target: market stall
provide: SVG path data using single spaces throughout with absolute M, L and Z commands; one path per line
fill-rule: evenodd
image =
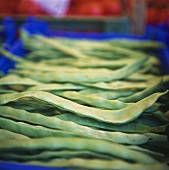
M 122 32 L 82 31 L 74 30 L 56 29 L 48 22 L 51 18 L 37 20 L 33 16 L 23 20 L 18 24 L 18 18 L 15 20 L 9 18 L 3 19 L 2 26 L 3 30 L 2 33 L 3 37 L 0 53 L 0 68 L 1 72 L 0 85 L 0 169 L 12 170 L 17 169 L 45 170 L 60 169 L 89 169 L 102 170 L 107 169 L 132 170 L 136 169 L 159 170 L 167 170 L 169 161 L 169 130 L 168 126 L 169 120 L 168 94 L 169 80 L 169 58 L 168 39 L 169 33 L 166 26 L 147 25 L 143 34 L 138 34 Z M 73 6 L 69 10 L 69 15 L 73 13 Z M 78 1 L 72 1 L 74 5 Z M 51 19 L 57 21 L 62 19 L 55 19 Z M 12 32 L 12 37 L 8 34 Z

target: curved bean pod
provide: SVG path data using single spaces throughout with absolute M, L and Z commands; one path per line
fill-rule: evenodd
M 7 76 L 0 79 L 0 85 L 21 85 L 32 86 L 40 84 L 40 83 L 29 78 L 23 78 L 16 75 L 7 75 Z
M 5 140 L 11 140 L 18 139 L 16 140 L 21 139 L 29 139 L 29 137 L 16 133 L 14 133 L 10 131 L 4 129 L 0 129 L 0 141 Z
M 33 74 L 32 74 L 28 72 L 25 75 L 37 81 L 48 83 L 51 82 L 65 82 L 80 83 L 84 82 L 93 83 L 105 81 L 109 82 L 107 81 L 119 80 L 131 74 L 142 66 L 146 60 L 147 59 L 143 57 L 136 61 L 129 64 L 125 66 L 120 69 L 114 71 L 106 70 L 102 71 L 104 72 L 93 72 L 91 75 L 91 72 L 65 72 L 61 71 L 55 72 L 44 72 L 46 73 L 37 72 Z M 24 73 L 23 74 L 24 76 Z
M 121 97 L 129 96 L 135 93 L 135 91 L 134 90 L 120 91 L 107 90 L 99 89 L 90 88 L 86 89 L 79 91 L 80 94 L 85 95 L 89 97 L 91 96 L 92 98 L 92 96 L 95 97 L 101 97 L 109 100 L 113 100 L 118 98 Z M 53 93 L 56 94 L 58 93 Z
M 56 117 L 62 120 L 69 121 L 71 121 L 77 124 L 78 124 L 91 127 L 107 130 L 123 132 L 138 133 L 155 132 L 164 132 L 169 125 L 169 124 L 158 126 L 150 126 L 133 122 L 124 124 L 116 125 L 111 124 L 102 122 L 99 122 L 93 119 L 81 117 L 74 114 L 66 113 L 65 114 L 61 114 L 54 117 Z
M 115 159 L 113 157 L 113 156 L 108 155 L 104 154 L 96 153 L 97 152 L 85 151 L 86 150 L 78 151 L 63 150 L 59 151 L 45 151 L 35 154 L 29 154 L 20 155 L 16 153 L 3 153 L 3 155 L 0 155 L 0 157 L 6 160 L 17 160 L 21 161 L 36 160 L 43 160 L 57 158 L 57 159 L 62 158 L 80 157 L 85 158 L 95 158 L 111 160 Z
M 114 82 L 104 83 L 106 82 L 101 82 L 93 84 L 87 83 L 82 83 L 80 84 L 86 86 L 91 87 L 104 89 L 111 90 L 126 90 L 139 89 L 143 89 L 149 86 L 150 82 L 149 83 L 145 82 L 147 83 L 143 82 L 135 82 L 119 81 L 112 81 Z
M 85 168 L 89 169 L 102 170 L 123 170 L 121 169 L 130 170 L 151 170 L 167 170 L 168 168 L 169 167 L 165 164 L 160 163 L 156 163 L 152 165 L 134 164 L 128 163 L 124 161 L 120 160 L 115 160 L 111 161 L 92 159 L 93 160 L 78 158 L 73 158 L 71 159 L 54 159 L 48 162 L 43 163 L 43 162 L 38 161 L 34 161 L 26 162 L 26 164 L 31 165 L 35 165 L 53 167 L 68 167 L 77 168 L 81 168 L 85 169 Z
M 119 143 L 136 144 L 141 144 L 145 143 L 149 141 L 152 141 L 157 139 L 159 141 L 167 141 L 167 136 L 163 135 L 155 135 L 150 133 L 146 134 L 130 134 L 119 132 L 108 132 L 99 130 L 95 130 L 89 127 L 79 125 L 75 123 L 67 121 L 61 120 L 55 117 L 48 117 L 41 115 L 37 113 L 36 114 L 32 114 L 23 110 L 14 109 L 9 107 L 3 106 L 0 107 L 2 111 L 0 114 L 3 117 L 13 119 L 19 121 L 28 122 L 28 123 L 40 125 L 54 129 L 59 129 L 64 130 L 65 133 L 67 131 L 73 134 L 82 135 L 80 136 L 95 138 L 107 140 Z M 44 131 L 45 129 L 46 128 L 41 129 Z M 57 132 L 58 135 L 59 131 L 55 131 Z M 1 125 L 0 126 L 4 127 L 5 126 Z M 15 123 L 13 122 L 13 124 L 17 124 Z M 54 136 L 55 134 L 53 130 Z M 32 128 L 34 128 L 33 125 Z M 49 131 L 50 133 L 50 128 Z M 49 135 L 50 136 L 53 134 Z
M 62 138 L 57 137 L 53 138 L 49 138 L 31 139 L 27 140 L 11 141 L 0 142 L 0 151 L 11 150 L 22 150 L 20 151 L 39 150 L 39 149 L 48 150 L 69 149 L 74 150 L 87 150 L 102 153 L 107 154 L 127 160 L 129 160 L 143 164 L 152 165 L 150 164 L 158 163 L 158 162 L 149 156 L 140 152 L 134 151 L 130 149 L 126 146 L 121 145 L 116 143 L 93 139 L 75 138 Z
M 6 94 L 0 95 L 0 105 L 4 105 L 10 102 L 16 101 L 19 100 L 23 102 L 25 99 L 25 103 L 28 99 L 34 99 L 39 101 L 37 102 L 44 102 L 57 108 L 60 108 L 64 110 L 69 111 L 76 114 L 84 117 L 88 117 L 104 122 L 117 124 L 121 124 L 125 123 L 130 122 L 140 116 L 143 111 L 150 107 L 157 101 L 159 97 L 167 93 L 168 91 L 161 93 L 155 93 L 125 108 L 118 110 L 105 110 L 88 107 L 81 105 L 76 103 L 57 96 L 46 92 L 41 91 L 31 92 L 33 91 L 27 92 L 18 93 L 10 94 Z
M 76 102 L 79 101 L 80 101 L 80 103 L 88 104 L 92 106 L 98 107 L 99 108 L 103 108 L 112 110 L 116 110 L 121 109 L 130 105 L 132 104 L 128 103 L 124 103 L 117 100 L 108 100 L 101 97 L 90 96 L 86 96 L 81 94 L 77 92 L 69 91 L 65 91 L 67 92 L 55 92 L 56 95 L 57 93 L 57 95 L 71 100 Z
M 118 98 L 119 101 L 120 99 L 120 101 L 128 103 L 129 102 L 136 102 L 152 94 L 153 93 L 157 92 L 162 86 L 163 82 L 162 78 L 155 78 L 152 82 L 152 84 L 148 87 L 142 91 L 136 93 L 130 96 L 126 97 Z
M 60 137 L 67 137 L 67 136 L 71 137 L 82 136 L 77 134 L 64 131 L 57 130 L 53 130 L 48 128 L 46 128 L 42 126 L 35 126 L 28 124 L 27 124 L 23 122 L 16 122 L 12 120 L 0 117 L 0 128 L 7 129 L 5 130 L 11 131 L 15 133 L 18 133 L 24 135 L 28 137 L 34 138 L 51 137 L 59 136 Z
M 53 84 L 41 84 L 27 89 L 27 91 L 53 91 L 68 90 L 82 90 L 88 88 L 86 87 L 81 85 L 77 85 L 69 83 L 64 83 L 60 84 L 57 83 Z

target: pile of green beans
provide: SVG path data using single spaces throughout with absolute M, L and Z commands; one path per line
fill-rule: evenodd
M 169 153 L 168 129 L 169 125 L 168 96 L 167 84 L 169 83 L 169 75 L 161 75 L 160 66 L 160 60 L 151 54 L 151 49 L 163 48 L 163 44 L 155 42 L 149 41 L 110 40 L 106 40 L 98 42 L 93 40 L 76 40 L 64 38 L 47 38 L 37 35 L 30 37 L 24 32 L 21 32 L 24 47 L 28 52 L 23 59 L 13 55 L 2 49 L 0 51 L 3 55 L 12 60 L 16 61 L 16 68 L 0 79 L 0 162 L 13 162 L 28 165 L 34 165 L 50 167 L 65 167 L 85 169 L 106 170 L 153 170 L 164 170 L 168 169 Z

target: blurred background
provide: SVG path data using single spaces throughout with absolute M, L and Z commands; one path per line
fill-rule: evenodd
M 88 32 L 113 32 L 141 34 L 143 33 L 146 25 L 156 25 L 161 24 L 167 25 L 167 20 L 169 17 L 169 0 L 159 0 L 161 1 L 153 0 L 47 0 L 49 1 L 43 0 L 0 0 L 0 15 L 1 19 L 6 16 L 11 16 L 20 24 L 28 16 L 35 16 L 39 19 L 46 20 L 49 22 L 51 29 Z

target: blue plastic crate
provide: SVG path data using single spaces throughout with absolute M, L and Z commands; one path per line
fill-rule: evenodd
M 24 170 L 22 169 L 27 170 L 72 170 L 74 169 L 66 168 L 54 168 L 42 167 L 38 166 L 26 165 L 14 163 L 0 162 L 0 170 Z
M 2 39 L 4 39 L 2 47 L 8 50 L 9 50 L 15 41 L 16 35 L 16 28 L 15 24 L 12 19 L 7 17 L 8 18 L 4 18 L 1 24 L 1 26 L 2 30 L 0 35 Z M 5 74 L 7 73 L 8 69 L 14 67 L 14 62 L 6 58 L 1 55 L 0 56 L 0 71 L 4 73 Z

